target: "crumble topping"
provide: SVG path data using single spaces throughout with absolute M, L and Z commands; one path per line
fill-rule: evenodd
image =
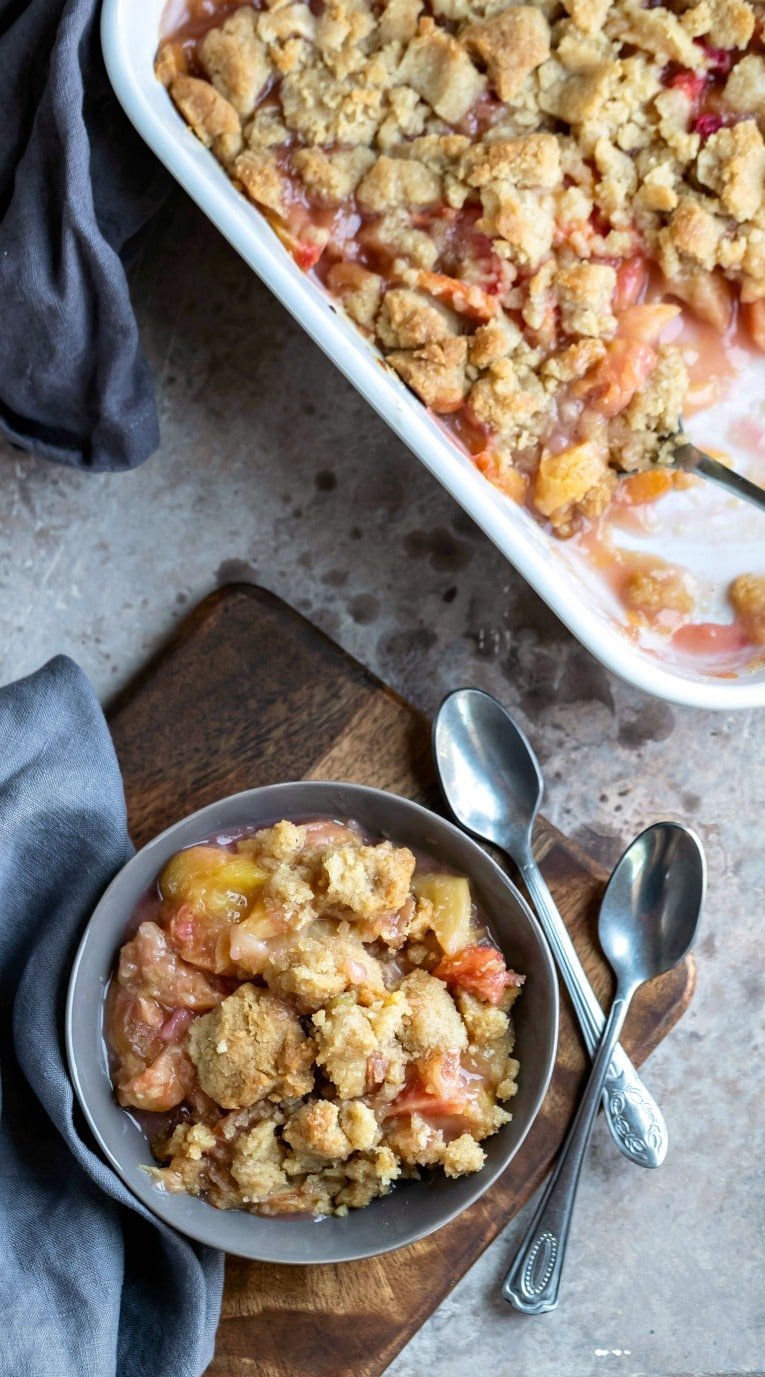
M 203 1197 L 216 1207 L 279 1213 L 344 1214 L 388 1193 L 398 1178 L 419 1176 L 421 1167 L 440 1167 L 449 1178 L 477 1172 L 486 1160 L 480 1143 L 512 1118 L 504 1104 L 516 1094 L 518 1073 L 511 1010 L 525 980 L 508 968 L 473 902 L 469 882 L 388 841 L 368 845 L 358 826 L 321 818 L 299 824 L 285 819 L 270 828 L 188 848 L 172 857 L 140 905 L 141 923 L 122 947 L 107 997 L 106 1027 L 117 1099 L 123 1106 L 164 1115 L 151 1136 L 156 1165 L 145 1168 L 162 1188 Z
M 625 601 L 628 608 L 650 621 L 668 612 L 676 612 L 682 615 L 690 613 L 694 606 L 694 596 L 687 577 L 679 570 L 670 567 L 651 569 L 635 572 L 628 578 L 625 589 Z
M 519 95 L 529 74 L 541 65 L 550 55 L 550 28 L 542 11 L 534 7 L 521 5 L 508 9 L 486 21 L 467 25 L 460 35 L 461 41 L 470 55 L 478 58 L 484 65 L 493 88 L 501 101 L 509 102 Z
M 358 326 L 376 341 L 389 365 L 468 449 L 478 469 L 515 500 L 528 501 L 558 535 L 568 535 L 609 505 L 616 471 L 648 468 L 668 458 L 689 384 L 681 352 L 662 338 L 670 298 L 722 333 L 740 312 L 755 348 L 765 348 L 765 61 L 758 5 L 742 0 L 541 0 L 533 5 L 491 0 L 285 0 L 257 0 L 221 17 L 202 6 L 205 21 L 162 40 L 155 69 L 184 118 L 250 199 L 263 210 L 303 268 L 313 270 Z
M 765 646 L 765 575 L 743 574 L 736 578 L 731 585 L 730 596 L 734 610 L 740 618 L 753 644 Z

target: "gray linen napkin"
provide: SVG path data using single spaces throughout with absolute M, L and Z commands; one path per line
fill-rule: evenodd
M 30 677 L 0 691 L 0 1375 L 10 1377 L 197 1377 L 211 1359 L 223 1283 L 223 1256 L 193 1243 L 157 1221 L 129 1192 L 95 1150 L 74 1097 L 66 1070 L 62 1033 L 67 976 L 82 928 L 107 883 L 131 853 L 121 778 L 107 726 L 87 680 L 74 663 L 61 656 Z
M 98 0 L 0 0 L 0 107 L 3 113 L 0 146 L 0 430 L 17 444 L 47 458 L 87 470 L 125 470 L 140 464 L 158 447 L 159 435 L 151 376 L 140 347 L 124 266 L 138 233 L 158 208 L 170 185 L 166 174 L 130 125 L 109 86 L 100 49 Z

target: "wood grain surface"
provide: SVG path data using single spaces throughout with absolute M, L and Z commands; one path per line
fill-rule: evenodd
M 268 592 L 248 585 L 231 585 L 209 596 L 187 619 L 170 643 L 111 707 L 110 723 L 125 782 L 131 832 L 138 847 L 174 820 L 216 799 L 246 788 L 304 777 L 355 781 L 389 789 L 438 807 L 431 759 L 429 722 L 315 628 Z M 465 1213 L 429 1239 L 380 1258 L 333 1267 L 286 1267 L 228 1259 L 223 1310 L 211 1377 L 377 1377 L 543 1179 L 566 1132 L 588 1064 L 567 997 L 563 991 L 557 1065 L 543 1109 L 515 1160 L 497 1183 Z M 535 840 L 542 867 L 594 987 L 603 1001 L 612 994 L 612 981 L 596 943 L 596 918 L 605 872 L 547 822 L 540 820 Z M 642 1062 L 683 1013 L 693 992 L 694 968 L 690 960 L 637 995 L 623 1040 L 636 1063 Z

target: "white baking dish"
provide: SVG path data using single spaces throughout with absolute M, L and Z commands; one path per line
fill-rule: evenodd
M 165 0 L 103 0 L 102 41 L 109 76 L 126 113 L 151 148 L 257 274 L 383 418 L 473 518 L 583 644 L 611 670 L 647 692 L 686 705 L 727 710 L 765 705 L 765 665 L 734 675 L 696 655 L 684 662 L 673 656 L 664 637 L 638 643 L 626 624 L 615 598 L 570 545 L 551 538 L 530 516 L 493 488 L 472 466 L 399 379 L 381 365 L 379 354 L 333 306 L 320 287 L 300 271 L 260 213 L 232 186 L 222 169 L 186 127 L 152 71 Z M 706 620 L 725 621 L 725 590 L 731 577 L 742 572 L 765 572 L 765 518 L 745 504 L 719 496 L 708 484 L 663 499 L 655 510 L 656 528 L 631 542 L 693 569 L 702 587 Z M 742 398 L 765 398 L 765 360 L 756 360 L 732 401 L 690 426 L 698 441 L 725 448 L 741 468 L 765 480 L 765 456 L 755 465 L 732 447 L 727 432 L 731 406 L 742 408 Z

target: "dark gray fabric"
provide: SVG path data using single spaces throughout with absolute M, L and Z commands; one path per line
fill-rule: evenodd
M 0 691 L 0 1243 L 0 1375 L 10 1377 L 198 1377 L 211 1358 L 223 1282 L 223 1256 L 184 1239 L 150 1215 L 94 1150 L 67 1076 L 61 1036 L 68 971 L 83 925 L 109 880 L 130 854 L 122 784 L 108 729 L 87 680 L 73 663 L 61 656 L 30 677 Z
M 122 114 L 105 74 L 98 32 L 99 0 L 0 0 L 0 85 L 2 113 L 0 148 L 0 428 L 12 441 L 45 457 L 90 470 L 125 470 L 143 462 L 158 445 L 159 433 L 151 378 L 140 348 L 121 255 L 159 205 L 168 185 L 166 175 Z

